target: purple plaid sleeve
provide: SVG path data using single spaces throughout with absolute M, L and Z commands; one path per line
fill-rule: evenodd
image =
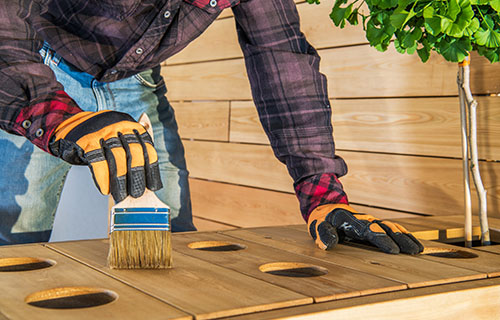
M 337 203 L 348 204 L 348 199 L 346 194 L 343 189 L 342 185 L 334 173 L 326 173 L 325 174 L 317 175 L 304 180 L 301 182 L 295 185 L 295 191 L 300 204 L 300 208 L 303 218 L 307 222 L 310 214 L 317 206 L 332 203 Z
M 254 100 L 262 124 L 277 158 L 285 164 L 294 181 L 304 217 L 307 218 L 313 207 L 326 202 L 348 202 L 338 178 L 348 173 L 344 160 L 336 155 L 331 122 L 331 109 L 328 98 L 326 77 L 319 72 L 320 58 L 314 48 L 309 44 L 300 30 L 299 17 L 294 0 L 247 0 L 233 8 L 241 47 L 245 57 L 245 62 Z

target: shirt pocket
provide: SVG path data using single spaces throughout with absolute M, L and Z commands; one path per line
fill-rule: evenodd
M 238 5 L 240 2 L 240 0 L 184 0 L 184 2 L 204 10 L 210 13 L 219 13 L 224 9 Z

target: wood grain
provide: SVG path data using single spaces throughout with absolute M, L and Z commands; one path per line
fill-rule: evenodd
M 337 153 L 347 161 L 350 172 L 341 179 L 351 202 L 386 208 L 432 215 L 456 215 L 463 211 L 461 176 L 461 160 L 448 159 L 341 151 Z M 210 142 L 185 141 L 187 163 L 192 177 L 293 193 L 292 182 L 284 166 L 276 160 L 269 146 Z M 492 162 L 481 162 L 480 166 L 484 183 L 488 193 L 490 215 L 497 218 L 500 211 L 498 176 L 500 176 L 500 163 Z
M 40 245 L 21 245 L 17 246 L 6 246 L 0 247 L 0 258 L 17 257 L 34 257 L 53 260 L 57 263 L 51 267 L 38 270 L 19 272 L 0 272 L 0 281 L 2 285 L 2 297 L 0 301 L 0 308 L 7 318 L 20 320 L 27 319 L 106 319 L 122 318 L 173 319 L 193 319 L 188 314 L 181 311 L 144 293 L 107 276 L 84 265 Z M 50 309 L 33 307 L 24 302 L 25 297 L 32 293 L 48 289 L 75 286 L 83 286 L 106 289 L 115 292 L 120 297 L 111 303 L 97 307 L 81 309 Z
M 301 18 L 301 29 L 310 43 L 316 48 L 320 48 L 367 43 L 364 32 L 361 25 L 355 26 L 348 25 L 343 29 L 335 27 L 329 16 L 334 0 L 324 0 L 318 5 L 312 5 L 303 2 L 297 6 L 298 11 Z M 183 51 L 167 60 L 167 65 L 214 60 L 229 59 L 243 56 L 238 43 L 234 18 L 228 19 L 218 19 L 197 39 L 188 45 Z M 222 16 L 227 18 L 232 10 L 225 10 Z
M 401 283 L 345 268 L 339 265 L 317 260 L 301 255 L 285 252 L 281 250 L 238 239 L 237 244 L 247 247 L 243 250 L 228 252 L 215 252 L 195 250 L 188 248 L 188 244 L 198 241 L 219 241 L 234 242 L 234 238 L 214 233 L 191 233 L 189 234 L 179 234 L 173 237 L 174 250 L 236 271 L 247 275 L 314 298 L 315 302 L 344 298 L 374 293 L 405 289 L 407 287 Z M 318 266 L 328 270 L 328 274 L 316 277 L 293 277 L 277 276 L 259 271 L 259 266 L 273 262 L 282 262 L 303 263 Z
M 195 179 L 191 179 L 190 184 L 192 200 L 193 213 L 198 216 L 242 227 L 253 227 L 271 225 L 298 224 L 304 223 L 299 208 L 298 201 L 294 194 L 278 192 L 214 182 Z
M 380 294 L 343 300 L 334 301 L 249 315 L 227 318 L 233 320 L 259 320 L 276 319 L 317 320 L 346 319 L 363 320 L 367 319 L 380 320 L 398 320 L 402 319 L 415 320 L 425 319 L 436 320 L 473 319 L 495 319 L 500 317 L 500 279 L 485 279 L 435 286 Z
M 234 229 L 235 227 L 227 225 L 227 224 L 218 223 L 217 221 L 209 220 L 208 220 L 203 217 L 201 217 L 193 216 L 193 222 L 198 231 L 214 231 L 227 230 Z
M 417 256 L 384 254 L 376 249 L 363 249 L 341 244 L 329 251 L 319 250 L 304 227 L 302 228 L 295 227 L 274 227 L 225 231 L 224 234 L 237 238 L 262 244 L 289 252 L 306 256 L 340 265 L 354 270 L 407 284 L 411 288 L 476 279 L 486 278 L 486 274 L 484 273 L 427 261 Z
M 171 304 L 194 315 L 198 319 L 209 319 L 295 305 L 311 303 L 312 299 L 302 295 L 244 275 L 239 273 L 183 254 L 176 251 L 173 252 L 174 268 L 164 270 L 113 270 L 106 267 L 106 257 L 108 249 L 108 242 L 103 240 L 86 241 L 59 243 L 50 243 L 49 246 L 91 266 L 108 275 L 121 280 L 134 287 L 139 289 L 160 300 Z M 175 234 L 171 238 L 175 238 L 179 235 Z M 261 295 L 264 291 L 267 295 Z
M 174 108 L 179 129 L 179 135 L 183 138 L 206 140 L 228 141 L 229 131 L 229 103 L 212 101 L 213 102 L 188 102 L 182 103 L 178 102 L 172 103 L 173 108 Z
M 486 273 L 490 277 L 500 277 L 500 256 L 495 254 L 490 253 L 483 251 L 455 246 L 437 242 L 423 240 L 422 242 L 426 248 L 429 247 L 433 247 L 465 251 L 466 252 L 471 252 L 478 255 L 478 258 L 464 259 L 443 258 L 429 255 L 421 255 L 423 259 L 425 259 L 459 267 Z
M 335 98 L 430 96 L 457 96 L 456 77 L 457 65 L 447 62 L 436 54 L 432 54 L 428 62 L 422 65 L 417 55 L 401 55 L 391 48 L 386 52 L 382 53 L 366 45 L 319 50 L 322 57 L 321 72 L 325 74 L 329 80 L 328 84 L 329 96 Z M 166 81 L 169 88 L 168 96 L 170 100 L 221 100 L 252 100 L 250 88 L 245 69 L 243 59 L 232 59 L 220 61 L 195 63 L 182 65 L 175 65 L 163 67 L 162 74 Z M 500 91 L 499 66 L 490 64 L 485 58 L 472 54 L 471 75 L 471 87 L 474 94 L 495 94 Z
M 457 97 L 443 97 L 439 98 L 372 99 L 332 100 L 334 136 L 337 149 L 353 151 L 386 152 L 404 154 L 452 157 L 461 157 L 460 123 Z M 500 97 L 477 97 L 480 106 L 478 110 L 478 152 L 481 159 L 500 160 L 500 113 L 497 107 L 500 103 Z M 262 128 L 253 101 L 233 101 L 231 105 L 230 141 L 263 144 L 270 144 Z

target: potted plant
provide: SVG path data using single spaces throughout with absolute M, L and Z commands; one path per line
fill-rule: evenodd
M 337 27 L 343 28 L 348 23 L 352 25 L 362 24 L 370 45 L 383 52 L 392 44 L 399 53 L 413 54 L 417 53 L 423 63 L 429 59 L 431 51 L 435 51 L 447 61 L 458 63 L 458 75 L 457 80 L 461 114 L 462 150 L 464 172 L 465 222 L 465 244 L 470 248 L 472 240 L 472 217 L 469 174 L 470 169 L 478 193 L 482 244 L 486 245 L 490 243 L 490 237 L 488 229 L 486 191 L 483 186 L 479 170 L 477 150 L 476 115 L 477 103 L 472 96 L 469 83 L 469 74 L 470 52 L 475 51 L 493 63 L 500 61 L 500 0 L 336 0 L 329 16 Z M 319 4 L 320 0 L 306 0 L 312 4 Z

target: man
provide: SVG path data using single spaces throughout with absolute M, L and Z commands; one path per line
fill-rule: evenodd
M 111 193 L 116 202 L 128 196 L 139 197 L 146 188 L 157 191 L 157 195 L 171 207 L 173 232 L 193 230 L 188 187 L 187 172 L 173 111 L 165 96 L 166 90 L 159 72 L 159 64 L 182 49 L 205 30 L 225 8 L 232 7 L 254 99 L 260 118 L 277 158 L 286 164 L 294 183 L 302 213 L 317 244 L 324 249 L 332 248 L 342 238 L 369 241 L 386 252 L 415 254 L 422 251 L 422 245 L 400 226 L 357 213 L 348 205 L 347 197 L 337 178 L 348 172 L 344 161 L 335 154 L 331 122 L 331 113 L 324 76 L 319 73 L 319 57 L 300 31 L 299 18 L 293 0 L 123 0 L 118 2 L 110 0 L 0 0 L 0 100 L 0 126 L 7 132 L 23 136 L 42 150 L 26 147 L 21 140 L 5 135 L 2 150 L 5 156 L 25 147 L 24 156 L 15 155 L 27 163 L 3 168 L 0 177 L 3 189 L 22 179 L 28 180 L 27 189 L 2 193 L 0 239 L 1 243 L 47 241 L 64 179 L 70 164 L 90 165 L 97 188 L 104 194 Z M 146 131 L 136 121 L 143 111 L 150 116 L 155 137 L 155 147 Z

